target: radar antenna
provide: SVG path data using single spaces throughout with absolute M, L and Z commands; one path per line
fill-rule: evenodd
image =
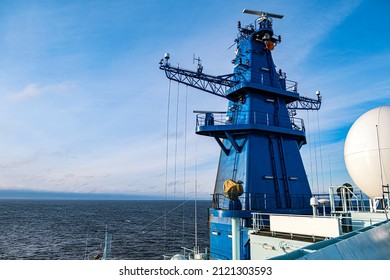
M 256 11 L 248 9 L 244 9 L 243 12 L 244 13 L 248 14 L 257 15 L 261 17 L 261 18 L 265 18 L 269 17 L 274 18 L 281 19 L 285 16 L 283 15 L 277 14 L 261 11 Z

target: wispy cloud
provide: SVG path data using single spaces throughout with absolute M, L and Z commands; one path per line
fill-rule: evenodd
M 50 94 L 64 94 L 68 93 L 74 88 L 75 84 L 75 83 L 70 81 L 66 81 L 58 84 L 52 84 L 41 86 L 40 86 L 36 84 L 30 84 L 25 87 L 21 90 L 13 93 L 8 96 L 9 99 L 15 101 L 23 101 L 29 99 L 35 98 L 43 95 Z
M 323 72 L 314 77 L 312 74 L 307 80 L 310 84 L 315 85 L 320 88 L 323 96 L 323 106 L 320 111 L 322 129 L 329 130 L 334 130 L 342 126 L 349 125 L 363 113 L 372 108 L 390 103 L 390 82 L 387 78 L 389 66 L 390 52 L 372 54 L 348 64 L 336 67 L 323 69 Z
M 315 5 L 315 9 L 311 9 L 310 13 L 306 13 L 302 16 L 302 9 L 291 9 L 291 14 L 285 17 L 284 23 L 279 26 L 276 31 L 282 30 L 283 34 L 282 39 L 288 46 L 285 51 L 283 49 L 279 56 L 281 61 L 288 62 L 288 69 L 296 69 L 299 64 L 307 58 L 315 47 L 327 37 L 327 34 L 336 28 L 362 3 L 362 0 L 358 0 L 354 1 L 348 1 L 342 2 L 338 1 L 333 4 L 327 2 L 325 5 Z M 309 6 L 313 3 L 308 3 L 308 8 Z

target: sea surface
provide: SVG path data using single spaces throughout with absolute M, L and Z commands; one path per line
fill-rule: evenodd
M 111 236 L 111 251 L 110 258 L 120 260 L 162 260 L 164 255 L 171 255 L 182 252 L 181 247 L 193 248 L 196 240 L 202 251 L 208 244 L 208 209 L 210 205 L 210 201 L 149 201 L 65 200 L 0 200 L 0 260 L 76 260 L 91 259 L 102 250 L 106 230 Z

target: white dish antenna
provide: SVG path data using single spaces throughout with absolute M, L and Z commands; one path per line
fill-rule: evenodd
M 382 187 L 390 184 L 390 132 L 389 128 L 390 120 L 390 106 L 381 106 L 365 113 L 356 120 L 350 129 L 346 138 L 344 149 L 344 156 L 346 167 L 351 178 L 358 187 L 368 196 L 372 198 L 382 197 L 383 192 Z

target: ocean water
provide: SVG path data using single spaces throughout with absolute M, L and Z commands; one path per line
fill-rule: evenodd
M 181 252 L 181 246 L 193 248 L 196 239 L 202 251 L 208 244 L 208 209 L 210 205 L 210 201 L 197 201 L 197 222 L 195 222 L 195 201 L 189 201 L 100 201 L 92 200 L 88 201 L 72 200 L 0 200 L 0 260 L 26 259 L 33 260 L 77 260 L 90 259 L 102 249 L 106 229 L 112 235 L 111 248 L 111 259 L 124 260 L 150 260 L 163 259 L 163 255 L 171 255 Z

